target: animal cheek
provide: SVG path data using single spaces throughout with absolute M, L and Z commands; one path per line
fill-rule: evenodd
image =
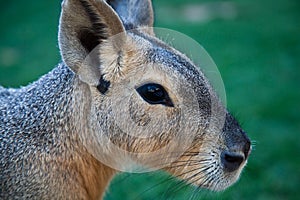
M 166 108 L 167 110 L 166 109 L 167 120 L 170 120 L 172 123 L 177 124 L 179 121 L 180 123 L 181 115 L 181 109 L 176 107 L 169 107 L 171 108 Z
M 147 112 L 144 106 L 139 103 L 133 98 L 130 99 L 129 108 L 129 115 L 132 121 L 138 126 L 145 126 L 150 123 L 151 119 L 151 118 Z

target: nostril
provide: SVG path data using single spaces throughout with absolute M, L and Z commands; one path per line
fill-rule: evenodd
M 223 165 L 225 170 L 229 172 L 235 171 L 236 170 L 240 167 L 241 163 L 245 160 L 245 157 L 242 155 L 238 153 L 228 152 L 226 151 L 221 154 L 221 161 Z
M 251 144 L 250 140 L 247 140 L 247 141 L 244 147 L 244 152 L 245 158 L 246 160 L 249 155 L 251 151 Z

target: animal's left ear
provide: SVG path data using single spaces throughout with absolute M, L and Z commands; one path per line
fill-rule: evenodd
M 59 45 L 62 58 L 64 63 L 78 75 L 82 81 L 92 85 L 97 85 L 101 77 L 100 66 L 98 65 L 85 65 L 84 63 L 86 58 L 92 51 L 96 47 L 106 42 L 106 46 L 109 46 L 110 57 L 113 59 L 117 59 L 120 52 L 124 45 L 126 37 L 125 29 L 120 19 L 115 11 L 103 0 L 64 0 L 62 3 L 62 11 L 60 19 L 59 34 Z M 119 34 L 118 40 L 113 41 L 108 39 L 117 34 Z M 98 54 L 101 54 L 100 50 Z
M 110 4 L 113 8 L 118 14 L 122 21 L 126 29 L 126 30 L 133 29 L 141 27 L 153 27 L 153 21 L 154 21 L 152 4 L 151 0 L 107 0 L 108 4 Z

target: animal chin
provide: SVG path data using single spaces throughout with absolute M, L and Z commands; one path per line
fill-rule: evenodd
M 217 187 L 212 188 L 212 190 L 217 191 L 221 191 L 226 189 L 231 186 L 237 182 L 240 176 L 241 172 L 243 168 L 243 166 L 241 166 L 238 170 L 231 172 L 224 172 L 224 174 L 225 175 L 221 176 L 220 180 L 216 186 Z

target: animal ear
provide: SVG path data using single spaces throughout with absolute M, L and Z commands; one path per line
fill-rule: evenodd
M 153 10 L 151 0 L 108 0 L 107 2 L 109 3 L 118 14 L 120 17 L 126 29 L 127 30 L 145 26 L 152 27 L 153 27 L 153 23 L 154 19 L 153 14 Z
M 99 66 L 95 65 L 87 66 L 83 64 L 86 58 L 92 51 L 96 47 L 103 42 L 108 41 L 108 38 L 117 34 L 121 33 L 125 34 L 125 30 L 120 19 L 114 10 L 103 0 L 64 0 L 62 3 L 62 11 L 60 19 L 59 34 L 59 46 L 62 58 L 65 64 L 78 74 L 81 80 L 90 84 L 97 85 L 101 75 Z M 112 48 L 111 53 L 118 53 L 122 47 L 122 38 L 119 41 L 111 45 Z

